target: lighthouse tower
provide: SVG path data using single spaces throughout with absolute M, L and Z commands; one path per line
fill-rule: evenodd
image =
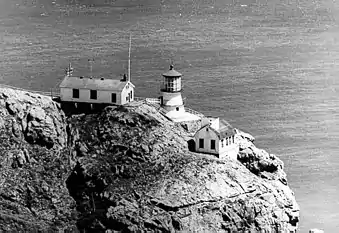
M 164 79 L 163 82 L 161 89 L 161 104 L 164 109 L 168 111 L 170 111 L 185 112 L 184 105 L 181 93 L 182 87 L 181 82 L 181 78 L 182 74 L 181 74 L 175 70 L 174 69 L 173 65 L 170 65 L 170 70 L 167 72 L 163 74 Z

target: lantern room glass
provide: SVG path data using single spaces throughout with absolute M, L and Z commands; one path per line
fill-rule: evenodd
M 181 90 L 181 78 L 179 77 L 165 77 L 164 84 L 164 89 L 169 92 L 177 92 Z

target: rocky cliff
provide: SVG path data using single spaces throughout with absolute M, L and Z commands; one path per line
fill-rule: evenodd
M 295 232 L 299 219 L 299 209 L 292 192 L 288 186 L 282 162 L 279 158 L 255 147 L 252 136 L 240 132 L 236 139 L 240 146 L 238 161 L 227 160 L 222 161 L 210 156 L 190 152 L 187 148 L 189 137 L 188 127 L 174 124 L 157 112 L 153 107 L 140 103 L 135 103 L 121 107 L 109 107 L 98 113 L 66 117 L 58 104 L 49 98 L 35 94 L 7 89 L 0 89 L 0 215 L 0 231 L 39 231 L 52 232 L 56 231 L 77 232 L 174 232 L 178 231 L 189 232 Z

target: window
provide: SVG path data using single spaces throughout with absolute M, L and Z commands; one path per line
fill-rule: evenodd
M 116 93 L 112 93 L 111 96 L 111 101 L 112 103 L 116 103 Z
M 176 111 L 179 111 L 179 107 L 176 107 Z
M 204 139 L 199 139 L 199 148 L 204 148 Z
M 178 87 L 178 78 L 175 78 L 173 84 L 173 89 L 174 91 L 178 91 L 179 90 Z
M 215 140 L 211 140 L 211 150 L 215 150 L 216 148 L 216 141 Z
M 165 83 L 165 89 L 170 92 L 173 92 L 174 90 L 174 80 L 171 78 L 166 78 Z
M 234 144 L 234 134 L 232 137 L 232 141 Z
M 95 90 L 90 90 L 90 99 L 97 99 L 97 91 Z
M 131 100 L 133 100 L 133 90 L 131 90 L 130 95 Z
M 224 147 L 224 139 L 222 139 L 221 142 L 221 147 Z
M 226 138 L 226 147 L 228 144 L 228 138 Z
M 73 98 L 79 98 L 79 89 L 73 89 Z

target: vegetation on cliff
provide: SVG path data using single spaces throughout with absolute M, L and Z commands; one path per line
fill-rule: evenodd
M 152 107 L 142 103 L 132 103 L 126 106 L 116 107 L 109 107 L 98 113 L 77 115 L 67 118 L 57 104 L 46 97 L 8 89 L 0 89 L 0 136 L 1 140 L 0 165 L 0 206 L 0 231 L 18 230 L 27 231 L 33 229 L 46 230 L 63 230 L 89 232 L 135 232 L 139 231 L 162 232 L 188 231 L 205 232 L 244 232 L 248 231 L 279 232 L 290 232 L 296 229 L 299 218 L 299 210 L 292 191 L 289 189 L 281 160 L 277 157 L 255 147 L 251 136 L 241 132 L 236 139 L 240 146 L 238 161 L 220 160 L 210 156 L 193 153 L 187 150 L 187 142 L 190 138 L 187 125 L 183 127 L 167 120 Z

